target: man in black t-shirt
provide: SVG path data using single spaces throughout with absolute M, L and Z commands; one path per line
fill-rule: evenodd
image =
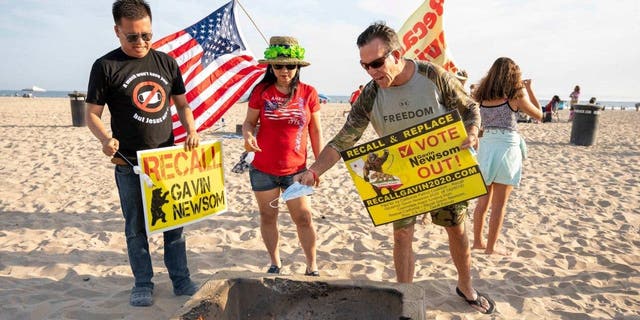
M 176 61 L 164 53 L 151 49 L 152 27 L 150 6 L 143 0 L 117 0 L 113 5 L 114 30 L 121 46 L 96 60 L 91 70 L 86 101 L 87 105 L 86 121 L 91 132 L 101 141 L 103 154 L 113 157 L 112 162 L 116 164 L 115 175 L 125 222 L 125 230 L 129 260 L 135 280 L 129 303 L 134 306 L 148 306 L 153 304 L 152 296 L 154 285 L 152 281 L 153 273 L 146 230 L 139 177 L 134 173 L 130 163 L 136 163 L 136 151 L 174 145 L 170 107 L 170 100 L 174 103 L 181 122 L 187 133 L 184 148 L 190 150 L 198 146 L 200 139 L 196 131 L 193 115 L 184 95 L 186 90 Z M 173 285 L 174 295 L 193 295 L 199 287 L 191 280 L 187 264 L 185 240 L 181 228 L 164 232 L 164 260 Z M 101 119 L 105 103 L 111 113 L 111 135 L 107 130 Z

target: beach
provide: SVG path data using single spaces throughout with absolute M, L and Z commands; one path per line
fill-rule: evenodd
M 472 272 L 475 287 L 495 299 L 498 311 L 489 317 L 476 312 L 455 294 L 457 274 L 450 258 L 445 229 L 426 222 L 416 225 L 414 248 L 416 252 L 415 285 L 425 290 L 426 319 L 640 319 L 640 136 L 637 132 L 640 112 L 609 110 L 600 113 L 596 145 L 586 147 L 569 144 L 572 123 L 567 123 L 568 110 L 560 110 L 561 122 L 519 124 L 519 128 L 529 149 L 521 184 L 511 195 L 499 244 L 511 252 L 508 256 L 488 256 L 479 251 L 472 251 Z M 129 307 L 129 294 L 133 281 L 127 255 L 122 216 L 111 163 L 87 127 L 72 127 L 69 99 L 0 97 L 0 130 L 3 152 L 0 176 L 0 319 L 169 319 L 189 298 L 174 296 L 162 257 L 163 243 L 160 234 L 149 237 L 155 275 L 154 305 L 146 308 Z M 259 215 L 247 173 L 238 174 L 231 171 L 243 150 L 243 140 L 234 134 L 244 119 L 247 104 L 235 104 L 224 116 L 226 127 L 201 133 L 203 140 L 222 140 L 228 212 L 185 227 L 189 265 L 193 280 L 201 284 L 217 273 L 234 271 L 265 272 L 270 263 L 259 232 Z M 362 279 L 394 283 L 391 226 L 374 227 L 342 161 L 322 176 L 321 183 L 310 198 L 318 235 L 317 249 L 320 274 L 329 279 Z M 304 256 L 298 242 L 294 225 L 284 208 L 280 216 L 281 252 L 285 274 L 299 275 L 305 272 Z M 327 142 L 342 126 L 348 104 L 322 104 L 321 117 Z M 376 138 L 369 127 L 360 142 Z M 469 238 L 473 238 L 471 216 L 466 222 Z M 110 119 L 106 110 L 103 120 Z

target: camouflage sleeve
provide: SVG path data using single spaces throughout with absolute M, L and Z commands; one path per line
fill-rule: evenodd
M 469 96 L 460 82 L 453 74 L 436 65 L 430 64 L 426 74 L 436 85 L 441 94 L 442 104 L 449 110 L 457 109 L 466 127 L 475 126 L 480 129 L 481 121 L 478 103 Z
M 371 83 L 364 87 L 359 97 L 353 105 L 349 113 L 346 121 L 341 130 L 329 141 L 327 145 L 340 152 L 355 145 L 360 138 L 370 122 L 370 113 L 375 99 L 375 95 L 377 91 L 373 84 Z

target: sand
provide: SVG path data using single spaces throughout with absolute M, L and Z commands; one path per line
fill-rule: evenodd
M 500 244 L 513 252 L 510 256 L 489 256 L 473 251 L 473 275 L 477 289 L 488 293 L 497 301 L 497 314 L 487 317 L 476 312 L 455 295 L 456 273 L 450 259 L 445 230 L 427 223 L 416 226 L 416 260 L 415 283 L 425 290 L 427 319 L 640 319 L 640 136 L 638 130 L 640 111 L 605 111 L 599 117 L 599 131 L 596 145 L 587 147 L 568 144 L 572 125 L 566 122 L 567 111 L 560 111 L 564 122 L 519 124 L 529 148 L 521 187 L 515 190 L 509 202 Z M 1 97 L 0 102 L 0 146 L 3 151 L 0 172 L 0 319 L 169 319 L 189 298 L 174 296 L 162 258 L 162 236 L 154 235 L 150 240 L 155 276 L 154 306 L 146 308 L 129 307 L 128 300 L 132 282 L 123 231 L 123 221 L 113 176 L 113 166 L 86 127 L 72 127 L 69 99 Z M 203 283 L 218 272 L 264 272 L 270 264 L 259 233 L 259 217 L 247 175 L 230 172 L 242 150 L 242 140 L 232 136 L 244 117 L 246 105 L 238 104 L 225 115 L 226 128 L 202 134 L 205 140 L 222 139 L 225 156 L 224 165 L 229 211 L 186 228 L 189 265 L 194 280 Z M 332 279 L 354 279 L 393 282 L 391 226 L 374 227 L 353 187 L 342 161 L 322 176 L 322 183 L 311 198 L 318 235 L 318 262 L 322 275 Z M 304 272 L 304 258 L 288 213 L 282 212 L 280 219 L 284 272 L 297 275 Z M 325 139 L 333 136 L 343 123 L 346 104 L 326 104 L 322 111 Z M 471 237 L 472 218 L 466 222 Z M 363 138 L 374 138 L 371 129 Z

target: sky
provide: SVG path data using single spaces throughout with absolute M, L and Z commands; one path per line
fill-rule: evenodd
M 603 1 L 599 0 L 447 0 L 444 6 L 444 31 L 450 53 L 457 66 L 469 73 L 467 87 L 483 77 L 495 59 L 502 56 L 510 57 L 520 66 L 524 77 L 532 79 L 533 89 L 539 99 L 549 99 L 556 94 L 565 100 L 576 84 L 581 86 L 582 98 L 594 96 L 601 101 L 640 101 L 640 22 L 640 0 Z M 89 71 L 94 60 L 120 45 L 113 30 L 110 0 L 61 0 L 0 0 L 0 42 L 3 48 L 0 60 L 0 89 L 13 90 L 35 85 L 50 90 L 86 91 Z M 256 24 L 256 29 L 241 7 L 235 9 L 246 45 L 260 59 L 267 45 L 262 36 L 287 35 L 295 36 L 306 49 L 306 60 L 312 63 L 301 71 L 301 80 L 312 85 L 321 93 L 332 95 L 348 95 L 359 85 L 369 81 L 369 77 L 359 64 L 359 55 L 355 42 L 358 35 L 372 22 L 383 21 L 397 30 L 423 1 L 363 0 L 241 0 L 242 5 Z M 224 4 L 227 0 L 148 0 L 152 8 L 154 36 L 156 40 L 193 24 Z

